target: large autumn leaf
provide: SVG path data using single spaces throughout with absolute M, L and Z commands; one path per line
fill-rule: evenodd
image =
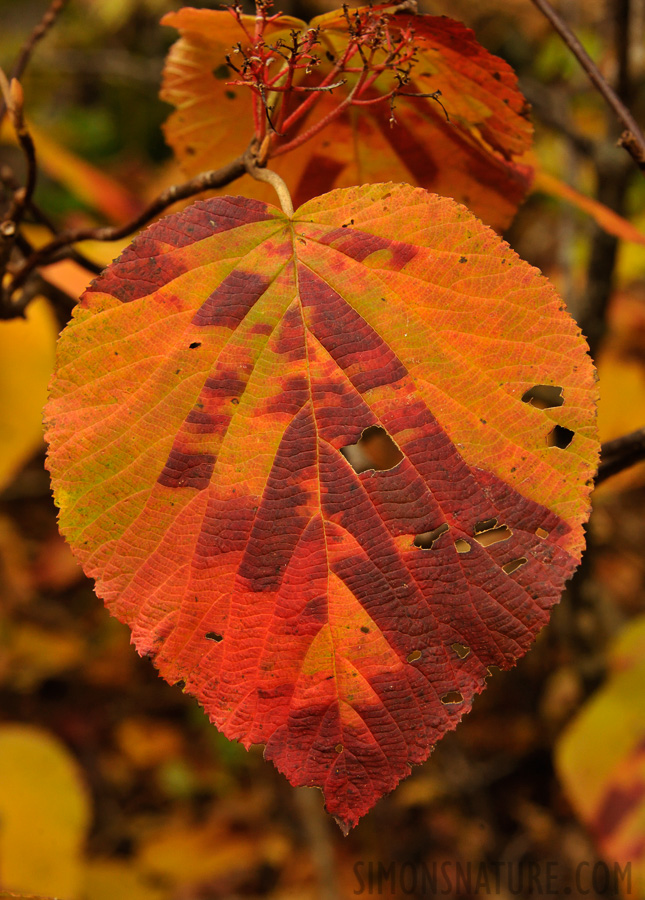
M 297 204 L 333 188 L 387 179 L 415 184 L 465 203 L 488 224 L 501 229 L 509 223 L 530 184 L 532 169 L 516 162 L 530 147 L 532 130 L 527 117 L 527 106 L 510 66 L 484 49 L 465 26 L 448 18 L 398 12 L 389 16 L 391 34 L 413 32 L 417 50 L 409 81 L 397 98 L 393 126 L 389 102 L 372 103 L 397 85 L 395 72 L 383 72 L 360 100 L 370 105 L 352 106 L 314 138 L 283 157 L 276 156 L 272 165 L 286 181 Z M 237 77 L 224 58 L 238 41 L 244 50 L 252 46 L 246 32 L 254 34 L 255 17 L 245 16 L 238 25 L 228 12 L 188 8 L 167 14 L 161 22 L 179 29 L 181 36 L 168 53 L 161 97 L 176 107 L 166 123 L 166 137 L 188 174 L 218 167 L 245 150 L 254 132 L 250 88 L 227 83 Z M 315 18 L 309 25 L 283 16 L 275 21 L 265 39 L 273 45 L 293 29 L 319 28 L 321 63 L 307 79 L 309 86 L 318 85 L 347 45 L 349 22 L 341 10 Z M 345 87 L 317 95 L 317 103 L 296 129 L 296 137 L 324 120 L 354 88 L 357 76 L 345 74 Z M 414 93 L 430 93 L 440 90 L 442 107 L 432 98 L 408 96 Z M 295 137 L 288 131 L 272 152 L 278 152 Z M 363 16 L 378 14 L 389 7 L 361 8 Z M 289 97 L 292 104 L 311 95 L 299 94 Z
M 152 656 L 164 677 L 198 697 L 214 723 L 230 738 L 266 744 L 265 754 L 296 784 L 321 786 L 329 809 L 346 829 L 411 770 L 470 707 L 473 695 L 483 689 L 489 666 L 509 667 L 531 644 L 579 559 L 597 447 L 594 417 L 595 384 L 585 342 L 550 284 L 462 206 L 405 184 L 336 190 L 301 207 L 291 220 L 273 206 L 231 196 L 205 201 L 152 225 L 87 291 L 62 339 L 47 411 L 50 467 L 63 531 L 112 612 L 131 626 L 138 652 Z M 373 470 L 349 464 L 350 448 L 376 429 L 393 440 L 393 457 Z

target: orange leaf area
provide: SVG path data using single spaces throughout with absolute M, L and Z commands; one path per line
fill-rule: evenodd
M 400 13 L 389 15 L 389 25 L 394 35 L 412 31 L 416 54 L 409 81 L 396 99 L 392 117 L 389 101 L 376 102 L 398 85 L 394 72 L 382 72 L 361 96 L 361 105 L 352 105 L 311 139 L 282 157 L 281 149 L 326 119 L 354 88 L 357 75 L 344 74 L 345 84 L 331 92 L 318 93 L 309 113 L 274 143 L 274 167 L 286 181 L 297 205 L 333 188 L 391 180 L 415 184 L 463 202 L 487 223 L 499 229 L 508 225 L 531 183 L 532 169 L 517 161 L 530 147 L 532 130 L 514 72 L 505 62 L 487 52 L 464 25 L 448 18 Z M 164 16 L 163 23 L 179 29 L 181 36 L 168 53 L 161 97 L 176 107 L 166 123 L 166 137 L 188 175 L 220 166 L 245 149 L 254 133 L 250 87 L 230 84 L 237 76 L 226 63 L 226 55 L 236 43 L 249 50 L 255 19 L 243 16 L 240 25 L 225 11 L 185 9 Z M 311 87 L 318 86 L 347 46 L 349 25 L 341 10 L 316 17 L 309 25 L 283 16 L 271 24 L 266 40 L 273 47 L 279 39 L 290 40 L 289 31 L 319 28 L 319 64 L 303 83 Z M 265 187 L 246 183 L 247 195 L 266 199 Z M 364 19 L 389 11 L 386 6 L 359 9 Z M 289 112 L 300 102 L 312 94 L 288 94 Z M 273 93 L 268 100 L 276 118 L 280 94 Z M 441 91 L 441 106 L 434 98 L 409 96 Z
M 539 163 L 535 162 L 532 191 L 540 191 L 563 200 L 575 206 L 592 217 L 600 227 L 610 234 L 625 241 L 641 244 L 645 244 L 645 235 L 629 221 L 595 199 L 579 192 L 558 178 L 539 168 Z
M 527 650 L 579 559 L 598 447 L 594 415 L 596 388 L 585 342 L 550 284 L 462 206 L 405 184 L 337 190 L 302 206 L 292 218 L 258 201 L 227 197 L 203 202 L 153 225 L 86 292 L 62 338 L 47 411 L 50 467 L 63 531 L 112 612 L 131 626 L 138 652 L 151 656 L 168 682 L 183 682 L 227 737 L 266 745 L 265 755 L 296 784 L 321 786 L 328 809 L 346 831 L 459 721 L 485 683 L 489 665 L 507 668 Z

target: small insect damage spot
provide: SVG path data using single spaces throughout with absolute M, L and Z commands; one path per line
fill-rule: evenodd
M 509 575 L 527 563 L 528 559 L 526 557 L 522 557 L 510 561 L 502 566 L 502 570 Z
M 199 342 L 195 341 L 197 342 L 193 342 L 189 345 L 189 349 L 195 349 L 201 346 L 201 342 Z
M 360 630 L 361 630 L 362 633 L 368 634 L 370 631 L 369 627 L 365 626 L 361 626 Z
M 522 402 L 524 402 L 539 409 L 555 408 L 560 407 L 564 404 L 563 388 L 559 386 L 542 384 L 538 384 L 525 391 L 521 398 Z
M 340 754 L 341 753 L 343 752 L 343 745 L 339 743 L 335 747 L 335 752 Z
M 447 693 L 441 698 L 441 702 L 445 705 L 450 705 L 463 702 L 463 697 L 460 692 L 455 690 Z
M 470 655 L 471 648 L 458 642 L 454 642 L 456 643 L 451 644 L 451 648 L 457 655 L 460 659 L 464 659 Z
M 568 448 L 572 441 L 575 435 L 575 432 L 563 426 L 556 425 L 547 436 L 547 446 L 562 449 Z
M 205 634 L 206 640 L 212 641 L 218 643 L 223 640 L 223 635 L 216 632 L 209 632 Z
M 229 79 L 230 75 L 230 71 L 228 65 L 225 63 L 223 63 L 213 70 L 214 77 L 218 80 L 225 80 Z
M 464 554 L 470 552 L 472 548 L 471 544 L 467 541 L 462 539 L 457 539 L 455 542 L 455 548 L 459 554 Z
M 357 443 L 340 448 L 340 452 L 347 460 L 357 474 L 370 470 L 385 471 L 392 469 L 403 460 L 404 455 L 385 429 L 380 426 L 370 426 L 364 430 Z
M 474 539 L 483 547 L 487 547 L 500 542 L 508 540 L 512 535 L 512 531 L 505 525 L 498 525 L 498 520 L 496 518 L 476 523 L 474 529 Z
M 543 540 L 547 538 L 549 536 L 549 532 L 544 529 L 540 527 L 538 527 L 535 531 L 535 535 L 539 538 Z
M 407 660 L 408 663 L 412 663 L 421 658 L 421 651 L 418 650 L 414 650 L 408 655 Z
M 449 529 L 448 523 L 443 523 L 443 524 L 431 531 L 420 534 L 415 537 L 413 542 L 414 546 L 424 549 L 433 549 L 435 543 L 441 535 L 446 533 Z

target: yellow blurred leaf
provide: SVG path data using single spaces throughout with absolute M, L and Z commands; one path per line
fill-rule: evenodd
M 605 686 L 593 696 L 561 737 L 556 752 L 556 763 L 561 780 L 578 815 L 596 840 L 599 851 L 611 862 L 616 861 L 622 867 L 631 864 L 631 890 L 628 895 L 635 899 L 645 897 L 645 708 L 645 616 L 641 616 L 624 629 L 611 651 L 610 674 Z
M 82 865 L 81 854 L 90 814 L 88 797 L 76 764 L 71 755 L 61 743 L 44 731 L 25 725 L 5 725 L 0 727 L 0 873 L 1 887 L 18 892 L 32 892 L 72 900 L 80 896 Z
M 42 441 L 42 411 L 46 398 L 47 385 L 54 365 L 55 345 L 58 329 L 55 317 L 48 303 L 43 298 L 37 298 L 27 307 L 27 318 L 0 322 L 0 490 L 6 486 L 20 468 L 38 448 Z
M 121 897 L 125 900 L 165 900 L 171 896 L 169 890 L 154 883 L 151 879 L 147 879 L 134 865 L 118 861 L 106 860 L 96 860 L 88 863 L 85 872 L 85 882 L 83 896 L 84 900 L 116 900 Z
M 597 361 L 600 395 L 598 410 L 599 435 L 602 442 L 613 440 L 645 426 L 645 366 L 643 362 L 645 351 L 645 298 L 642 287 L 633 284 L 630 288 L 614 293 L 608 313 L 609 333 L 603 344 Z M 595 495 L 597 500 L 606 495 L 642 483 L 645 478 L 645 463 L 641 463 L 613 477 L 598 487 Z

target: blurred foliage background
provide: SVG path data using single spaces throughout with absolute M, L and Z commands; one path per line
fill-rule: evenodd
M 495 896 L 544 896 L 546 886 L 525 879 L 519 891 L 516 874 L 553 863 L 555 895 L 582 896 L 645 896 L 645 464 L 609 480 L 596 492 L 585 561 L 532 651 L 509 673 L 495 673 L 469 716 L 393 794 L 383 799 L 346 839 L 322 810 L 319 792 L 291 788 L 255 748 L 249 753 L 218 735 L 192 699 L 165 684 L 129 645 L 129 631 L 107 615 L 58 533 L 44 462 L 40 415 L 63 311 L 41 298 L 30 306 L 27 320 L 0 324 L 0 888 L 72 900 L 204 900 L 240 897 L 335 899 L 369 894 L 368 871 L 397 864 L 399 873 L 371 886 L 383 896 L 424 896 L 420 873 L 447 862 L 454 869 L 443 896 L 480 896 L 491 891 L 454 881 L 456 863 L 503 872 Z M 158 25 L 162 14 L 181 5 L 171 0 L 71 0 L 21 79 L 41 165 L 36 201 L 59 226 L 125 221 L 162 188 L 182 180 L 159 128 L 170 109 L 157 98 L 163 59 L 175 33 Z M 617 211 L 645 234 L 645 182 L 628 155 L 615 145 L 620 129 L 572 56 L 529 0 L 434 0 L 421 10 L 463 19 L 488 49 L 510 61 L 533 108 L 539 169 Z M 506 236 L 518 253 L 551 277 L 588 336 L 599 369 L 601 438 L 606 441 L 645 425 L 645 252 L 643 246 L 608 235 L 586 213 L 535 186 Z M 557 6 L 641 123 L 645 118 L 645 0 L 562 0 Z M 47 5 L 43 0 L 0 0 L 0 62 L 7 71 Z M 77 296 L 91 275 L 70 263 L 51 270 L 49 283 Z M 326 0 L 284 0 L 283 11 L 307 19 L 336 5 Z M 631 866 L 631 879 L 592 880 L 589 872 L 599 860 Z M 0 159 L 21 178 L 24 164 L 5 127 Z M 82 248 L 98 264 L 108 264 L 125 242 Z M 29 233 L 36 245 L 48 232 L 36 222 Z

